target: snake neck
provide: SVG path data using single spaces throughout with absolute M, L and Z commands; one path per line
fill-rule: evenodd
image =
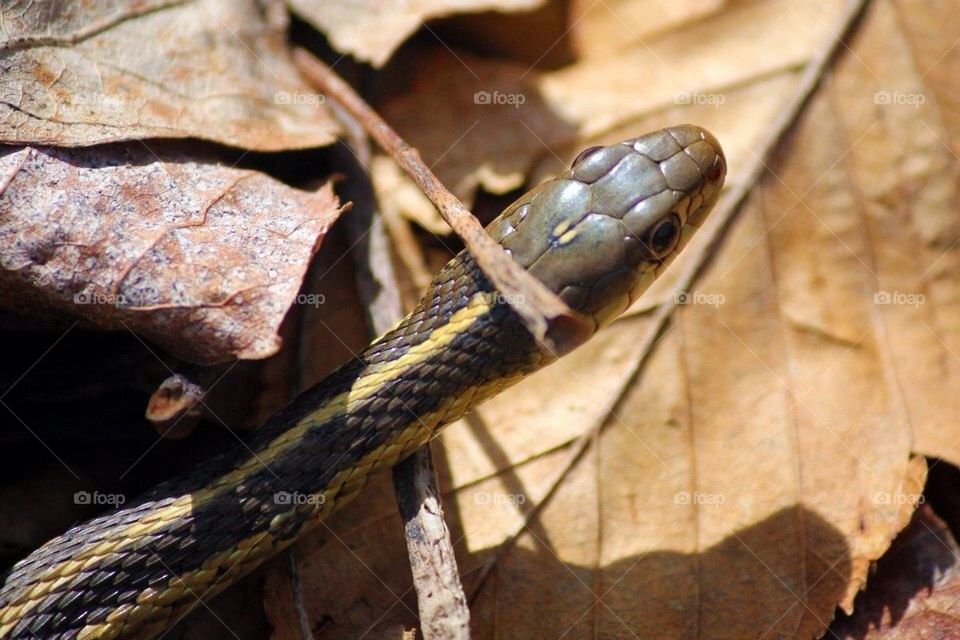
M 549 361 L 512 311 L 500 301 L 469 254 L 463 253 L 446 265 L 414 311 L 356 357 L 279 412 L 241 446 L 156 489 L 119 510 L 80 525 L 43 546 L 11 569 L 0 589 L 0 638 L 145 638 L 154 637 L 205 598 L 212 597 L 272 556 L 359 492 L 375 471 L 391 466 L 430 439 L 444 425 Z
M 487 281 L 472 256 L 463 251 L 438 274 L 416 308 L 393 328 L 329 377 L 300 396 L 259 430 L 252 447 L 257 456 L 247 456 L 246 469 L 283 491 L 288 478 L 313 477 L 315 492 L 322 492 L 325 501 L 337 506 L 356 493 L 373 472 L 389 467 L 432 438 L 445 425 L 457 419 L 473 407 L 554 359 L 540 349 L 520 320 Z M 290 491 L 310 491 L 309 486 L 292 486 Z

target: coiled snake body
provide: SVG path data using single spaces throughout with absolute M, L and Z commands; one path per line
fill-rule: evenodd
M 18 562 L 4 578 L 0 594 L 0 639 L 153 638 L 200 602 L 222 591 L 355 496 L 374 472 L 392 466 L 469 409 L 555 359 L 540 348 L 505 301 L 493 290 L 469 253 L 461 252 L 439 273 L 415 310 L 366 350 L 275 415 L 242 446 L 218 456 L 184 476 L 165 483 L 121 509 L 75 527 Z M 599 327 L 613 319 L 652 282 L 692 235 L 718 196 L 726 173 L 725 159 L 714 137 L 696 126 L 684 125 L 582 153 L 564 175 L 537 186 L 505 210 L 487 229 L 519 263 Z

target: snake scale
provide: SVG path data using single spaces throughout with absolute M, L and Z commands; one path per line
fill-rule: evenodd
M 174 623 L 204 599 L 210 599 L 285 547 L 356 495 L 374 472 L 392 466 L 473 407 L 556 359 L 540 347 L 499 293 L 493 289 L 470 254 L 464 251 L 451 260 L 433 281 L 417 307 L 396 326 L 316 386 L 304 392 L 237 447 L 158 487 L 119 509 L 70 529 L 21 560 L 4 576 L 0 594 L 0 638 L 21 640 L 152 638 Z M 573 308 L 592 320 L 594 331 L 613 320 L 653 282 L 701 224 L 721 190 L 727 165 L 717 140 L 699 127 L 683 124 L 613 145 L 586 149 L 565 173 L 532 189 L 503 211 L 486 229 L 513 257 Z

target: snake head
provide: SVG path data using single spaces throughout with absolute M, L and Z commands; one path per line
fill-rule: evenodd
M 575 159 L 567 172 L 534 188 L 509 206 L 487 229 L 517 261 L 562 298 L 572 308 L 593 319 L 597 329 L 617 317 L 654 281 L 695 233 L 719 196 L 726 175 L 726 160 L 718 141 L 708 132 L 692 124 L 667 128 L 613 145 L 587 148 Z

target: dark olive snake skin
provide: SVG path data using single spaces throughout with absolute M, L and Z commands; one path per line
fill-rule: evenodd
M 319 384 L 299 396 L 241 445 L 168 482 L 120 509 L 80 525 L 46 544 L 13 567 L 0 586 L 0 639 L 154 638 L 205 599 L 211 598 L 282 549 L 357 494 L 374 472 L 394 465 L 472 407 L 552 361 L 488 282 L 469 254 L 463 251 L 439 273 L 415 310 L 393 329 Z M 597 329 L 615 318 L 649 285 L 686 243 L 717 199 L 727 168 L 717 140 L 699 127 L 683 125 L 582 153 L 566 173 L 531 190 L 503 212 L 487 229 L 518 262 L 580 312 L 593 319 Z

